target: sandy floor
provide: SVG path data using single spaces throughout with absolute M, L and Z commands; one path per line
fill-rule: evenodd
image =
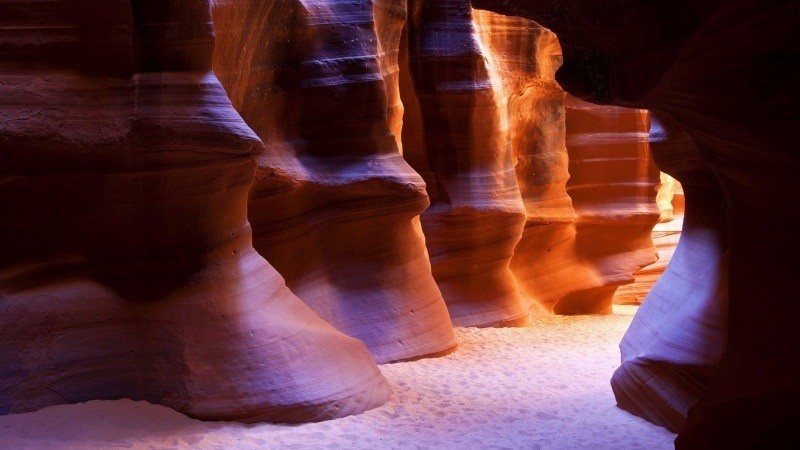
M 617 408 L 608 381 L 619 360 L 618 345 L 636 307 L 619 307 L 615 316 L 544 317 L 523 329 L 458 329 L 460 348 L 448 357 L 387 365 L 381 367 L 394 389 L 394 398 L 383 407 L 358 416 L 314 424 L 295 426 L 206 423 L 193 420 L 166 408 L 133 401 L 95 401 L 78 405 L 55 406 L 33 413 L 0 417 L 0 448 L 145 448 L 178 447 L 209 448 L 394 448 L 461 448 L 466 449 L 535 448 L 648 449 L 671 448 L 674 435 Z

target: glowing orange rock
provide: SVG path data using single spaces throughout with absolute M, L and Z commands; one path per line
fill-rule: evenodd
M 566 187 L 577 213 L 575 246 L 577 255 L 593 273 L 592 285 L 563 297 L 556 307 L 563 312 L 610 312 L 613 296 L 618 286 L 634 282 L 633 273 L 657 260 L 650 234 L 659 217 L 659 210 L 655 200 L 659 177 L 659 172 L 650 156 L 648 135 L 649 119 L 646 111 L 640 110 L 590 104 L 569 96 L 566 103 L 566 139 L 569 156 L 570 179 Z
M 526 320 L 530 306 L 520 296 L 509 262 L 521 234 L 524 218 L 522 203 L 514 172 L 512 154 L 492 84 L 475 34 L 469 0 L 447 0 L 439 2 L 410 1 L 403 62 L 407 70 L 401 84 L 405 112 L 403 132 L 404 156 L 426 181 L 432 204 L 421 218 L 434 275 L 444 297 L 454 324 L 464 326 L 483 326 L 517 324 Z
M 53 404 L 128 397 L 162 404 L 199 419 L 252 421 L 310 421 L 355 414 L 384 403 L 391 392 L 363 344 L 334 330 L 288 290 L 279 274 L 253 249 L 245 208 L 262 143 L 235 112 L 211 69 L 213 38 L 208 1 L 101 1 L 11 2 L 0 3 L 0 51 L 3 61 L 0 86 L 0 330 L 0 414 L 30 411 Z
M 418 215 L 429 205 L 423 181 L 399 153 L 396 139 L 397 123 L 388 118 L 397 116 L 396 90 L 391 104 L 381 69 L 392 61 L 378 52 L 379 46 L 391 45 L 392 18 L 371 2 L 358 0 L 274 1 L 227 0 L 214 3 L 214 21 L 217 32 L 215 68 L 236 109 L 264 142 L 267 150 L 259 159 L 256 180 L 250 194 L 248 218 L 254 229 L 254 246 L 283 275 L 289 288 L 329 323 L 349 335 L 364 341 L 377 361 L 384 362 L 436 354 L 453 349 L 456 343 L 446 306 L 433 278 Z M 376 33 L 375 10 L 381 18 L 381 40 Z

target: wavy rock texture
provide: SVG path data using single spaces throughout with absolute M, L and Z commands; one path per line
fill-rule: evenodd
M 472 13 L 466 2 L 412 3 L 412 19 L 407 29 L 409 73 L 402 86 L 406 112 L 403 139 L 406 159 L 425 177 L 433 203 L 422 219 L 435 275 L 456 324 L 486 326 L 523 324 L 531 308 L 560 313 L 609 313 L 614 290 L 621 283 L 633 281 L 632 273 L 655 259 L 649 233 L 656 220 L 654 198 L 657 173 L 648 156 L 645 113 L 580 105 L 572 108 L 573 146 L 577 159 L 571 167 L 565 140 L 564 92 L 553 79 L 561 60 L 560 48 L 554 34 L 531 21 L 482 11 Z M 578 216 L 566 189 L 570 166 L 586 186 L 572 186 L 584 211 Z M 599 166 L 608 175 L 598 187 L 594 161 L 607 157 Z
M 561 50 L 557 39 L 553 33 L 532 21 L 478 10 L 474 11 L 483 48 L 491 64 L 491 73 L 498 92 L 498 100 L 507 122 L 510 143 L 515 159 L 515 171 L 525 210 L 525 223 L 520 241 L 514 250 L 511 266 L 528 309 L 552 311 L 556 302 L 567 293 L 584 284 L 586 272 L 582 271 L 574 251 L 575 225 L 576 215 L 566 189 L 566 183 L 569 177 L 567 150 L 565 144 L 564 92 L 555 81 L 554 75 L 561 62 Z
M 655 199 L 659 182 L 659 172 L 650 155 L 648 131 L 649 125 L 648 113 L 642 110 L 596 105 L 568 96 L 566 103 L 566 142 L 569 155 L 569 179 L 567 189 L 577 214 L 575 245 L 577 255 L 588 263 L 593 273 L 590 286 L 565 296 L 556 306 L 556 311 L 588 313 L 610 313 L 613 296 L 619 286 L 634 283 L 633 273 L 657 260 L 657 255 L 650 234 L 660 215 Z
M 793 192 L 800 161 L 794 150 L 800 111 L 800 93 L 796 88 L 798 57 L 800 3 L 796 0 L 678 1 L 671 2 L 564 0 L 473 0 L 473 6 L 536 20 L 556 32 L 564 48 L 565 62 L 557 77 L 566 90 L 586 100 L 648 109 L 669 114 L 692 138 L 720 184 L 728 212 L 725 219 L 730 249 L 728 292 L 728 338 L 718 371 L 698 403 L 689 410 L 687 421 L 675 444 L 680 448 L 775 445 L 793 437 L 790 432 L 800 418 L 795 405 L 800 401 L 800 342 L 796 334 L 800 305 L 796 300 L 796 280 L 800 279 L 800 265 L 785 263 L 786 256 L 800 253 L 800 237 L 795 231 L 800 208 L 785 201 L 787 192 Z M 686 188 L 687 217 L 695 194 Z M 712 252 L 704 257 L 714 259 Z
M 253 421 L 307 421 L 346 416 L 386 402 L 391 392 L 363 344 L 330 327 L 288 290 L 279 274 L 252 248 L 245 207 L 262 143 L 235 112 L 210 68 L 213 43 L 208 1 L 60 1 L 0 3 L 0 55 L 3 67 L 0 79 L 0 277 L 0 413 L 21 413 L 54 404 L 125 397 L 159 403 L 200 419 Z
M 446 0 L 435 2 L 412 0 L 409 4 L 409 20 L 405 32 L 406 44 L 403 48 L 403 60 L 407 67 L 401 85 L 405 110 L 403 134 L 404 156 L 426 181 L 432 204 L 421 218 L 434 275 L 444 297 L 454 324 L 462 326 L 484 326 L 517 324 L 526 322 L 529 307 L 520 294 L 509 264 L 524 223 L 524 211 L 515 175 L 511 148 L 507 144 L 507 131 L 474 29 L 469 0 Z
M 215 68 L 236 109 L 264 142 L 267 150 L 258 160 L 257 178 L 250 195 L 248 216 L 254 230 L 254 246 L 283 275 L 290 289 L 334 327 L 365 342 L 377 361 L 386 362 L 436 354 L 451 350 L 457 344 L 446 307 L 432 275 L 418 215 L 429 205 L 423 181 L 401 157 L 393 131 L 397 132 L 397 88 L 388 89 L 381 69 L 396 80 L 391 68 L 393 57 L 384 46 L 398 40 L 396 21 L 403 19 L 399 4 L 361 0 L 281 0 L 277 1 L 223 0 L 214 3 L 214 21 L 217 32 Z
M 673 174 L 684 186 L 687 198 L 683 230 L 681 238 L 667 269 L 644 300 L 621 344 L 622 366 L 615 372 L 612 383 L 619 406 L 675 432 L 683 425 L 689 408 L 696 403 L 714 372 L 724 350 L 726 333 L 728 259 L 725 223 L 725 202 L 717 181 L 705 162 L 699 156 L 697 147 L 687 133 L 667 115 L 654 112 L 651 133 L 651 148 L 659 166 Z
M 669 175 L 662 172 L 660 176 L 661 181 L 656 198 L 660 213 L 659 223 L 652 229 L 651 238 L 658 254 L 658 261 L 643 268 L 634 274 L 635 281 L 630 284 L 620 286 L 614 296 L 614 303 L 623 304 L 641 304 L 644 299 L 664 272 L 673 256 L 680 237 L 683 224 L 685 206 L 683 190 L 679 182 Z M 653 145 L 651 140 L 651 150 Z

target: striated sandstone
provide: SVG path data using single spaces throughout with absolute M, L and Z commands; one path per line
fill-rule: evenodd
M 620 286 L 614 296 L 614 303 L 623 304 L 640 304 L 666 269 L 673 256 L 680 237 L 683 224 L 684 212 L 684 195 L 680 183 L 668 174 L 661 172 L 660 177 L 661 181 L 656 198 L 660 213 L 659 222 L 653 229 L 651 238 L 658 254 L 658 261 L 642 268 L 634 274 L 635 281 L 630 284 Z M 651 140 L 651 151 L 654 144 Z
M 686 194 L 685 214 L 680 239 L 668 266 L 646 297 L 621 343 L 622 365 L 615 373 L 611 381 L 619 406 L 677 433 L 686 420 L 689 408 L 694 405 L 707 387 L 720 361 L 726 338 L 728 255 L 727 233 L 725 227 L 725 202 L 717 181 L 706 163 L 700 158 L 697 147 L 690 136 L 670 116 L 663 113 L 654 113 L 650 135 L 653 154 L 661 168 L 670 172 L 681 182 Z
M 433 278 L 419 219 L 428 204 L 424 182 L 399 153 L 396 138 L 398 114 L 397 90 L 388 88 L 382 69 L 394 80 L 390 48 L 398 39 L 396 21 L 403 19 L 399 4 L 354 0 L 281 0 L 269 3 L 252 0 L 222 0 L 213 4 L 217 41 L 214 66 L 236 109 L 264 142 L 266 150 L 259 158 L 256 179 L 250 193 L 248 217 L 254 231 L 254 247 L 281 273 L 290 289 L 334 327 L 364 342 L 379 363 L 437 354 L 451 350 L 456 343 L 446 306 Z
M 0 184 L 0 410 L 0 414 L 30 411 L 50 405 L 100 399 L 131 398 L 169 406 L 192 417 L 213 420 L 294 422 L 320 420 L 361 412 L 386 402 L 391 392 L 363 344 L 334 330 L 289 291 L 280 275 L 253 248 L 245 208 L 262 143 L 235 112 L 210 67 L 214 40 L 208 1 L 92 1 L 0 2 Z
M 712 197 L 721 191 L 727 211 L 724 220 L 730 250 L 728 288 L 727 340 L 717 372 L 692 408 L 676 442 L 678 448 L 721 446 L 771 446 L 791 437 L 790 432 L 799 418 L 795 407 L 800 398 L 800 345 L 796 326 L 800 305 L 796 300 L 796 280 L 800 279 L 800 265 L 786 263 L 786 256 L 800 253 L 800 238 L 795 231 L 800 208 L 786 201 L 786 192 L 793 192 L 800 163 L 794 151 L 800 101 L 796 80 L 800 29 L 797 25 L 800 3 L 796 0 L 703 0 L 677 0 L 672 2 L 563 0 L 538 1 L 512 0 L 473 0 L 473 6 L 537 20 L 557 33 L 564 48 L 565 62 L 557 78 L 567 90 L 583 99 L 669 114 L 689 135 L 718 183 L 707 190 Z M 713 244 L 703 257 L 713 260 L 719 247 Z M 687 216 L 695 194 L 686 189 Z
M 469 0 L 445 0 L 436 2 L 413 0 L 409 2 L 409 13 L 401 59 L 406 68 L 401 74 L 401 93 L 405 107 L 403 134 L 404 156 L 425 180 L 432 203 L 422 216 L 423 228 L 435 278 L 446 302 L 454 324 L 462 326 L 512 325 L 526 322 L 529 308 L 520 294 L 509 263 L 521 234 L 524 218 L 523 208 L 514 170 L 512 150 L 507 144 L 507 127 L 503 119 L 476 34 Z
M 634 283 L 633 273 L 656 261 L 657 256 L 650 234 L 659 217 L 659 210 L 655 201 L 660 174 L 650 155 L 648 134 L 649 122 L 648 113 L 643 110 L 596 105 L 568 96 L 566 103 L 566 142 L 569 155 L 569 177 L 567 191 L 571 198 L 577 215 L 575 245 L 577 255 L 592 271 L 589 285 L 560 299 L 556 307 L 558 312 L 573 313 L 610 312 L 613 297 L 618 286 Z

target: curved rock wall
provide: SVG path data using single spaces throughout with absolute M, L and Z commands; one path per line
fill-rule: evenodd
M 217 33 L 215 68 L 235 107 L 264 142 L 267 149 L 259 159 L 256 180 L 250 194 L 248 218 L 254 229 L 254 246 L 285 278 L 289 288 L 329 323 L 349 335 L 364 341 L 377 361 L 385 362 L 419 357 L 450 351 L 456 344 L 446 306 L 433 278 L 418 215 L 429 205 L 424 182 L 400 155 L 393 130 L 397 131 L 397 88 L 386 90 L 395 76 L 389 47 L 397 41 L 397 26 L 391 23 L 392 14 L 401 14 L 397 4 L 355 0 L 280 0 L 274 2 L 229 0 L 214 2 L 214 20 Z M 374 11 L 379 11 L 382 22 L 376 27 Z M 391 77 L 389 85 L 384 81 L 382 69 Z
M 655 201 L 660 175 L 650 154 L 648 133 L 649 123 L 648 113 L 643 110 L 594 105 L 568 95 L 566 103 L 566 140 L 569 157 L 569 179 L 567 189 L 577 214 L 575 246 L 577 255 L 587 263 L 592 273 L 587 287 L 564 296 L 555 306 L 557 312 L 578 313 L 610 313 L 613 296 L 619 286 L 635 282 L 633 274 L 643 267 L 656 261 L 657 255 L 651 239 L 651 232 L 659 217 L 659 209 Z
M 681 238 L 668 267 L 644 300 L 621 344 L 622 364 L 612 379 L 612 387 L 621 407 L 676 432 L 682 427 L 691 406 L 695 404 L 713 376 L 725 345 L 727 305 L 728 249 L 725 222 L 725 201 L 714 175 L 700 157 L 696 146 L 689 135 L 668 115 L 654 112 L 651 133 L 651 147 L 660 167 L 672 173 L 684 187 L 687 199 Z
M 426 181 L 432 204 L 421 217 L 434 275 L 447 304 L 454 324 L 464 326 L 508 325 L 526 321 L 529 308 L 519 293 L 509 262 L 520 236 L 524 220 L 523 208 L 514 170 L 511 148 L 507 144 L 507 131 L 474 29 L 470 3 L 466 0 L 445 0 L 436 2 L 413 0 L 409 2 L 409 16 L 404 53 L 408 70 L 402 86 L 403 101 L 406 106 L 403 133 L 404 156 Z
M 557 38 L 548 30 L 529 20 L 501 15 L 485 11 L 474 11 L 484 49 L 491 64 L 491 73 L 501 95 L 498 100 L 507 120 L 510 144 L 515 156 L 515 171 L 525 210 L 525 223 L 520 241 L 514 250 L 511 266 L 528 309 L 551 312 L 555 303 L 565 293 L 573 290 L 583 282 L 582 274 L 574 276 L 581 268 L 574 253 L 575 223 L 576 217 L 571 200 L 566 191 L 566 183 L 569 177 L 567 150 L 565 144 L 564 92 L 555 81 L 554 75 L 561 63 L 561 53 Z
M 383 403 L 391 392 L 374 363 L 445 354 L 456 346 L 452 325 L 520 325 L 533 307 L 559 313 L 609 312 L 611 294 L 654 253 L 646 232 L 655 220 L 653 171 L 640 130 L 646 121 L 642 111 L 611 109 L 568 100 L 553 78 L 562 56 L 555 35 L 530 20 L 472 11 L 468 0 L 275 0 L 68 1 L 0 2 L 0 95 L 0 210 L 7 219 L 0 223 L 0 413 L 27 411 L 55 403 L 126 397 L 167 405 L 192 416 L 207 419 L 295 421 L 320 420 L 360 412 Z
M 235 112 L 211 69 L 213 40 L 208 1 L 107 1 L 3 2 L 0 6 L 0 56 L 3 66 L 0 81 L 0 275 L 0 413 L 25 412 L 53 404 L 128 397 L 163 404 L 200 419 L 254 421 L 311 421 L 353 414 L 384 403 L 391 391 L 361 342 L 335 331 L 288 290 L 279 274 L 252 248 L 245 207 L 262 143 Z
M 658 261 L 643 268 L 634 274 L 635 281 L 630 284 L 620 286 L 614 296 L 614 303 L 640 305 L 644 299 L 664 272 L 673 256 L 682 231 L 685 206 L 683 190 L 679 182 L 671 176 L 663 172 L 659 175 L 661 181 L 656 198 L 660 213 L 659 223 L 654 227 L 651 236 L 658 255 Z M 651 150 L 654 144 L 651 140 Z
M 800 400 L 800 342 L 795 334 L 800 305 L 796 300 L 796 280 L 800 278 L 800 265 L 785 263 L 786 256 L 800 252 L 800 241 L 794 225 L 800 217 L 800 207 L 785 202 L 785 193 L 793 190 L 800 163 L 794 150 L 800 102 L 796 81 L 800 29 L 797 25 L 800 4 L 797 0 L 677 1 L 672 2 L 564 0 L 473 0 L 474 6 L 539 21 L 557 33 L 564 47 L 565 63 L 557 77 L 568 91 L 586 100 L 647 109 L 668 114 L 689 134 L 718 182 L 727 210 L 725 221 L 730 249 L 728 292 L 727 340 L 717 373 L 697 404 L 689 409 L 688 418 L 676 443 L 678 447 L 765 446 L 793 438 L 790 431 L 798 420 L 796 405 Z M 686 189 L 687 216 L 695 194 Z M 707 253 L 713 261 L 717 245 Z
M 633 281 L 632 273 L 656 259 L 649 233 L 657 218 L 654 202 L 658 173 L 648 155 L 646 113 L 604 108 L 584 104 L 570 108 L 572 119 L 565 126 L 564 93 L 553 78 L 562 58 L 556 35 L 531 21 L 482 11 L 471 11 L 465 1 L 412 3 L 412 19 L 407 27 L 407 57 L 400 61 L 410 67 L 402 87 L 406 109 L 403 137 L 404 155 L 425 178 L 433 203 L 422 219 L 436 278 L 456 324 L 486 326 L 523 324 L 531 309 L 562 313 L 608 313 L 616 286 Z M 566 189 L 571 170 L 575 172 L 571 188 L 580 202 L 581 214 L 576 213 Z M 569 136 L 575 159 L 570 163 L 565 138 Z M 607 176 L 598 184 L 597 169 Z M 508 177 L 512 170 L 516 183 Z

